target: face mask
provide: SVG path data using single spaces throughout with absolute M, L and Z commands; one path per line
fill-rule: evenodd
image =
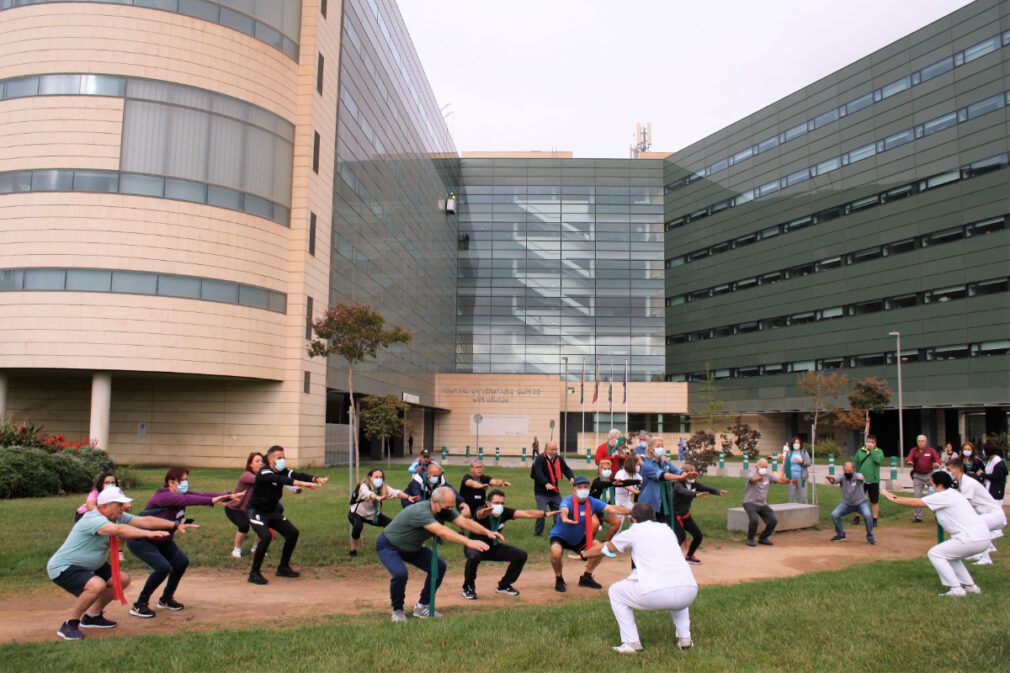
M 434 486 L 439 484 L 441 480 L 441 476 L 429 476 L 428 481 L 430 485 Z
M 578 500 L 586 500 L 589 496 L 589 490 L 580 489 L 575 492 Z
M 189 490 L 189 484 L 188 480 L 184 480 L 177 483 L 177 492 L 181 494 L 186 494 Z
M 280 471 L 284 471 L 286 463 L 284 458 L 280 458 L 275 461 L 275 470 Z
M 854 476 L 854 474 L 852 473 L 844 473 L 844 476 L 846 480 L 852 480 Z
M 610 478 L 612 474 L 612 470 L 608 469 L 605 469 L 601 471 L 601 478 L 602 476 L 605 480 L 606 479 Z
M 963 450 L 963 455 L 966 457 L 970 457 L 972 454 L 972 452 L 973 451 L 965 449 L 967 450 Z
M 689 479 L 688 478 L 687 483 L 692 484 L 693 484 L 697 481 L 693 479 Z
M 757 471 L 759 475 L 763 476 L 767 474 L 769 469 L 765 468 L 759 468 Z
M 794 450 L 798 450 L 801 448 L 801 444 L 799 443 L 793 443 L 792 447 Z
M 504 504 L 492 504 L 492 514 L 495 516 L 499 516 L 503 514 L 504 508 Z
M 372 482 L 375 488 L 381 488 L 383 484 L 383 480 L 380 476 L 379 478 L 373 478 Z
M 655 449 L 656 458 L 661 459 L 664 457 L 665 453 L 665 449 L 660 447 Z

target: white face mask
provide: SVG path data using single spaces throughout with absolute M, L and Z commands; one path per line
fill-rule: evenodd
M 576 496 L 578 500 L 586 500 L 589 496 L 589 490 L 584 489 L 580 489 L 575 491 Z
M 665 453 L 665 449 L 662 447 L 658 447 L 656 448 L 655 449 L 655 453 L 657 458 L 661 459 L 664 457 Z
M 429 476 L 428 481 L 430 485 L 434 486 L 439 484 L 441 480 L 441 476 Z
M 379 488 L 382 487 L 383 483 L 383 478 L 379 477 L 372 479 L 372 482 L 375 488 Z
M 496 516 L 502 515 L 504 508 L 504 504 L 492 504 L 492 514 Z
M 612 474 L 612 470 L 608 469 L 605 469 L 601 470 L 601 476 L 605 479 L 610 478 Z
M 795 443 L 793 443 L 792 447 L 794 450 L 798 450 L 801 448 L 801 444 L 797 442 Z
M 965 457 L 969 457 L 972 455 L 972 451 L 967 449 L 965 449 L 964 451 L 963 449 L 963 454 Z
M 697 481 L 693 479 L 689 479 L 688 478 L 687 483 L 692 484 L 693 484 Z
M 757 469 L 758 474 L 762 476 L 767 475 L 768 471 L 768 468 L 766 468 L 762 467 Z

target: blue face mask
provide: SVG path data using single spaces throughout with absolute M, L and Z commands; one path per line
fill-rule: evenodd
M 280 458 L 275 461 L 275 471 L 284 471 L 286 463 L 284 458 Z
M 181 494 L 186 494 L 189 490 L 189 484 L 188 480 L 184 480 L 177 483 L 177 492 Z

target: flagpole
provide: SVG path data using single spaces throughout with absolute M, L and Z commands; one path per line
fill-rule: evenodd
M 608 388 L 609 414 L 609 422 L 610 428 L 614 428 L 613 417 L 613 391 L 614 369 L 614 364 L 612 359 L 611 364 L 611 370 Z
M 583 358 L 581 378 L 580 399 L 580 403 L 582 420 L 582 438 L 584 442 L 585 428 L 585 407 L 584 403 L 585 371 L 586 359 Z M 580 445 L 578 448 L 580 456 L 582 447 Z
M 595 444 L 595 440 L 599 437 L 595 436 L 599 433 L 599 414 L 598 410 L 599 400 L 599 382 L 600 376 L 599 363 L 597 359 L 595 363 L 594 378 L 594 396 L 593 400 L 594 406 L 594 439 L 592 444 Z
M 626 433 L 631 431 L 629 423 L 629 397 L 628 393 L 629 379 L 629 362 L 626 358 L 625 362 L 624 383 L 625 420 L 625 431 Z

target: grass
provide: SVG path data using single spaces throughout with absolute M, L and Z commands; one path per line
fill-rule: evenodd
M 862 673 L 979 671 L 1007 671 L 1010 652 L 1005 626 L 1010 616 L 1010 572 L 1004 564 L 978 569 L 975 576 L 986 593 L 961 599 L 938 598 L 939 584 L 925 557 L 784 579 L 702 589 L 692 609 L 692 631 L 697 646 L 689 652 L 677 652 L 670 617 L 664 613 L 637 613 L 645 651 L 635 656 L 612 654 L 610 646 L 618 643 L 617 628 L 605 599 L 564 600 L 552 606 L 503 609 L 449 609 L 444 620 L 391 625 L 385 612 L 278 623 L 274 628 L 87 640 L 79 643 L 53 642 L 0 646 L 4 673 L 87 672 L 117 670 L 143 672 L 325 671 L 396 670 L 417 673 L 567 671 L 692 671 Z
M 30 532 L 0 536 L 0 594 L 19 588 L 46 583 L 45 564 L 53 552 L 60 546 L 73 522 L 73 512 L 83 500 L 83 495 L 0 501 L 0 529 L 5 531 L 26 530 Z M 287 515 L 302 532 L 293 562 L 300 567 L 372 565 L 378 562 L 373 551 L 376 529 L 366 526 L 362 555 L 354 559 L 347 557 L 348 526 L 346 516 L 348 509 L 347 470 L 338 468 L 314 471 L 332 477 L 326 487 L 296 496 L 289 493 L 283 496 Z M 221 508 L 194 507 L 186 512 L 202 527 L 178 538 L 193 565 L 247 570 L 249 557 L 238 560 L 230 556 L 234 530 Z M 708 541 L 743 540 L 743 534 L 726 532 L 726 509 L 741 503 L 744 483 L 743 479 L 710 477 L 704 482 L 728 490 L 728 496 L 697 499 L 692 511 Z M 535 508 L 528 468 L 495 468 L 492 463 L 486 470 L 490 475 L 511 481 L 507 503 L 515 508 Z M 534 563 L 547 561 L 548 549 L 544 538 L 533 538 L 533 521 L 511 521 L 505 531 L 508 542 L 528 550 Z M 189 478 L 193 491 L 224 491 L 234 488 L 239 471 L 223 469 L 192 469 Z M 136 510 L 142 509 L 148 497 L 162 482 L 164 468 L 139 468 L 132 471 L 140 482 L 127 493 L 136 499 Z M 819 488 L 822 526 L 830 528 L 829 512 L 839 501 L 839 488 L 824 486 Z M 885 526 L 906 520 L 909 512 L 883 501 L 880 512 Z M 408 481 L 405 466 L 392 466 L 386 480 L 395 486 L 405 486 Z M 460 465 L 447 466 L 448 483 L 458 486 L 466 469 Z M 785 486 L 772 486 L 769 502 L 785 502 L 788 493 Z M 145 573 L 147 568 L 128 552 L 124 569 Z M 385 512 L 393 517 L 400 509 L 398 502 L 386 503 Z

